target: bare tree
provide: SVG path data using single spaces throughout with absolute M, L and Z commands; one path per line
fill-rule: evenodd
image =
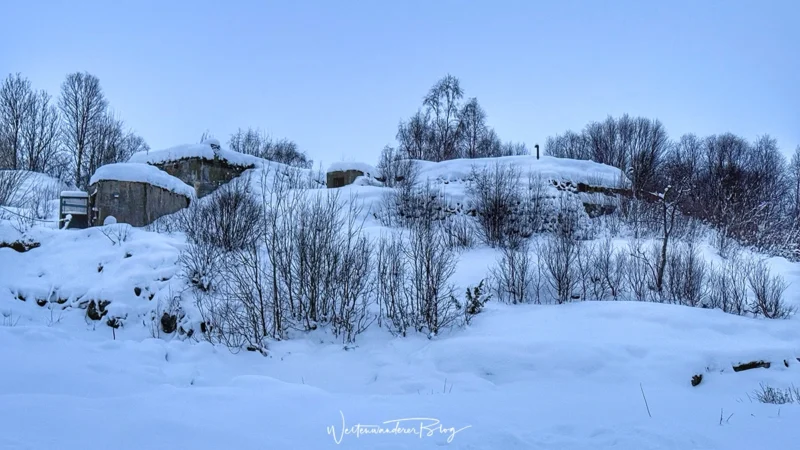
M 143 138 L 130 131 L 124 131 L 124 122 L 109 112 L 98 118 L 94 123 L 91 132 L 88 136 L 83 162 L 84 166 L 81 172 L 84 178 L 84 183 L 88 183 L 89 176 L 103 165 L 127 161 L 135 152 L 150 150 Z
M 231 135 L 228 144 L 230 149 L 237 152 L 251 155 L 288 165 L 308 169 L 313 166 L 313 160 L 308 159 L 307 155 L 299 150 L 297 144 L 293 141 L 286 139 L 274 140 L 268 135 L 257 129 L 248 128 L 246 131 L 239 128 L 237 132 Z
M 461 139 L 461 156 L 468 158 L 476 158 L 490 156 L 484 152 L 485 148 L 482 144 L 485 139 L 489 129 L 486 125 L 486 113 L 479 104 L 476 98 L 471 98 L 465 103 L 460 112 L 460 122 L 461 130 L 458 132 Z
M 23 122 L 22 135 L 22 142 L 20 162 L 20 167 L 30 171 L 48 173 L 52 173 L 60 161 L 60 134 L 59 123 L 60 119 L 57 107 L 50 102 L 51 98 L 44 90 L 31 97 L 30 108 L 30 114 L 27 121 Z
M 401 122 L 398 127 L 396 138 L 399 144 L 399 151 L 405 158 L 423 160 L 433 159 L 432 150 L 433 134 L 433 130 L 428 112 L 419 111 L 406 122 Z
M 9 75 L 0 86 L 0 168 L 21 169 L 20 159 L 23 143 L 23 130 L 31 112 L 31 102 L 34 95 L 29 80 L 18 74 Z
M 0 169 L 0 206 L 8 206 L 11 202 L 17 198 L 21 187 L 28 177 L 26 172 L 14 170 L 4 170 Z
M 789 166 L 789 178 L 791 185 L 791 214 L 796 222 L 800 217 L 800 146 L 798 146 L 792 156 Z
M 458 144 L 460 137 L 459 132 L 461 128 L 459 115 L 460 107 L 459 103 L 464 94 L 457 77 L 447 75 L 436 83 L 424 98 L 423 105 L 428 109 L 431 120 L 431 125 L 433 130 L 432 141 L 432 156 L 435 161 L 441 161 L 458 158 Z
M 684 193 L 685 188 L 682 181 L 676 180 L 672 180 L 678 184 L 674 185 L 670 184 L 665 189 L 659 196 L 662 238 L 661 248 L 656 268 L 655 288 L 658 293 L 662 292 L 665 271 L 667 264 L 667 256 L 670 240 L 675 230 L 676 218 L 679 213 L 678 207 Z
M 80 186 L 84 186 L 89 176 L 83 172 L 88 147 L 98 124 L 104 117 L 107 107 L 107 102 L 101 89 L 99 79 L 92 75 L 85 73 L 74 73 L 67 76 L 61 87 L 61 96 L 59 102 L 59 106 L 62 112 L 62 125 L 64 146 L 72 156 L 72 162 L 75 173 L 74 182 Z
M 520 156 L 529 155 L 530 153 L 527 147 L 524 143 L 517 143 L 509 141 L 503 144 L 500 149 L 500 154 L 495 156 Z
M 553 137 L 548 137 L 545 144 L 544 150 L 544 154 L 560 158 L 581 159 L 591 159 L 587 138 L 584 134 L 571 131 L 567 131 L 562 135 L 557 135 Z

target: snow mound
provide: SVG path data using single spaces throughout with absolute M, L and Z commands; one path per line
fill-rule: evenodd
M 538 159 L 534 156 L 525 155 L 494 158 L 464 159 L 459 159 L 440 162 L 414 161 L 419 169 L 419 180 L 437 180 L 445 182 L 464 181 L 469 179 L 473 168 L 479 169 L 484 168 L 491 169 L 498 165 L 507 165 L 517 169 L 524 180 L 530 175 L 538 176 L 547 181 L 582 183 L 594 186 L 609 187 L 618 187 L 624 176 L 618 168 L 586 160 L 578 160 L 545 156 Z
M 221 148 L 217 151 L 210 145 L 213 143 L 218 145 L 220 141 L 214 140 L 210 140 L 200 144 L 190 144 L 173 147 L 161 150 L 142 152 L 135 153 L 129 160 L 130 163 L 160 164 L 170 162 L 178 161 L 183 159 L 196 158 L 208 160 L 220 159 L 233 166 L 248 167 L 259 167 L 266 163 L 264 159 Z
M 210 138 L 205 140 L 201 143 L 204 145 L 207 145 L 213 148 L 216 147 L 220 148 L 221 146 L 220 141 L 214 138 Z
M 153 166 L 142 163 L 116 163 L 106 165 L 99 168 L 91 178 L 90 185 L 102 180 L 106 180 L 147 183 L 191 198 L 195 195 L 194 189 L 182 181 Z
M 37 192 L 46 192 L 53 198 L 57 198 L 59 192 L 68 188 L 66 184 L 59 180 L 48 175 L 42 173 L 26 171 L 19 171 L 20 183 L 16 191 L 9 200 L 9 204 L 14 205 L 22 204 L 27 197 Z M 12 172 L 7 170 L 2 170 L 1 172 Z
M 343 171 L 355 170 L 360 171 L 366 175 L 373 177 L 380 177 L 380 173 L 375 167 L 365 163 L 344 161 L 335 162 L 328 167 L 328 172 Z

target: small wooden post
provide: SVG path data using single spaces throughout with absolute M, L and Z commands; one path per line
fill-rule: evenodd
M 540 155 L 539 149 L 539 145 L 537 144 L 535 144 L 536 154 L 537 161 L 539 159 Z

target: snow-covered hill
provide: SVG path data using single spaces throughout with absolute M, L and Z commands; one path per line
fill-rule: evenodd
M 201 319 L 187 294 L 190 284 L 181 273 L 180 256 L 187 243 L 184 235 L 113 225 L 83 230 L 57 230 L 51 221 L 24 230 L 8 219 L 0 222 L 0 242 L 32 241 L 41 245 L 25 252 L 0 247 L 0 449 L 309 449 L 342 448 L 365 449 L 688 449 L 790 448 L 800 440 L 800 404 L 761 404 L 753 393 L 762 386 L 789 387 L 800 379 L 800 327 L 796 319 L 770 320 L 736 316 L 715 310 L 645 302 L 579 302 L 562 305 L 508 305 L 492 301 L 467 327 L 448 329 L 432 340 L 418 334 L 396 338 L 377 322 L 347 348 L 324 327 L 311 332 L 293 332 L 290 339 L 270 343 L 268 355 L 245 351 L 235 354 L 201 340 Z M 420 163 L 420 182 L 432 182 L 449 197 L 461 203 L 473 166 L 490 168 L 498 162 L 517 166 L 524 184 L 532 174 L 545 180 L 617 187 L 619 170 L 590 162 L 551 158 L 511 157 L 499 159 Z M 485 276 L 501 253 L 480 244 L 461 253 L 452 280 L 460 294 Z M 381 207 L 386 189 L 370 181 L 337 189 L 342 201 L 357 196 L 364 206 L 365 231 L 372 236 L 391 231 L 372 213 Z M 257 197 L 265 180 L 287 167 L 259 161 L 246 173 Z M 770 267 L 794 287 L 800 280 L 800 264 L 772 257 Z M 174 301 L 183 302 L 176 332 L 166 334 L 159 320 Z M 733 366 L 760 360 L 772 362 L 770 367 L 736 372 Z M 719 257 L 711 247 L 701 242 L 702 258 L 718 263 Z M 797 293 L 789 288 L 787 300 L 799 306 Z M 332 190 L 312 189 L 306 195 L 328 195 Z M 702 383 L 692 386 L 694 375 L 702 375 Z M 616 238 L 614 246 L 625 246 L 624 238 Z M 136 157 L 149 163 L 153 155 Z M 211 202 L 216 193 L 199 201 Z

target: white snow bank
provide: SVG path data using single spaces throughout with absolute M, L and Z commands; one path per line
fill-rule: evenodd
M 221 148 L 218 150 L 213 149 L 209 143 L 201 144 L 190 144 L 173 147 L 161 150 L 134 153 L 128 162 L 135 163 L 160 164 L 190 158 L 199 158 L 207 160 L 221 159 L 231 165 L 245 167 L 258 167 L 264 164 L 265 160 L 254 156 L 244 154 Z M 214 143 L 218 144 L 218 140 Z
M 375 167 L 365 163 L 344 161 L 335 162 L 328 167 L 328 172 L 341 171 L 355 170 L 360 171 L 366 175 L 373 177 L 380 177 L 380 173 Z
M 570 181 L 574 183 L 586 183 L 594 186 L 613 187 L 619 186 L 620 180 L 624 179 L 622 172 L 615 167 L 590 161 L 544 156 L 537 160 L 535 156 L 525 155 L 494 158 L 464 159 L 458 159 L 441 162 L 415 161 L 419 170 L 419 178 L 422 182 L 427 179 L 448 182 L 468 180 L 473 167 L 493 169 L 497 164 L 511 166 L 518 169 L 523 180 L 527 180 L 528 175 L 540 176 L 546 181 Z
M 194 343 L 133 337 L 134 327 L 126 325 L 116 331 L 116 341 L 107 327 L 87 332 L 84 320 L 43 326 L 0 326 L 0 359 L 8 367 L 0 372 L 0 448 L 105 450 L 112 441 L 116 450 L 151 449 L 156 435 L 159 448 L 235 449 L 452 449 L 661 449 L 665 450 L 790 448 L 800 437 L 800 405 L 764 405 L 747 398 L 762 383 L 778 387 L 789 386 L 799 373 L 797 364 L 735 373 L 722 368 L 766 350 L 769 357 L 795 353 L 798 329 L 792 322 L 745 319 L 704 310 L 649 303 L 606 302 L 543 307 L 490 305 L 468 329 L 432 340 L 417 336 L 393 339 L 382 333 L 370 333 L 357 348 L 345 351 L 322 334 L 272 344 L 269 358 L 246 352 L 235 355 L 202 341 Z M 428 426 L 431 433 L 343 434 L 344 428 L 377 424 L 390 430 L 401 419 L 401 428 Z M 45 316 L 47 312 L 30 301 L 8 300 Z M 689 381 L 694 373 L 704 373 L 704 383 L 693 388 Z M 86 417 L 100 418 L 97 427 L 86 433 Z M 60 417 L 42 427 L 41 417 Z
M 147 183 L 189 197 L 193 197 L 195 193 L 194 189 L 179 179 L 170 175 L 154 166 L 142 163 L 117 163 L 105 165 L 99 168 L 91 178 L 90 184 L 94 184 L 99 181 L 106 180 Z
M 9 200 L 9 204 L 14 205 L 24 204 L 26 197 L 40 193 L 44 193 L 53 199 L 57 199 L 60 191 L 67 188 L 66 184 L 59 180 L 48 175 L 42 173 L 26 171 L 17 171 L 21 181 L 16 191 Z M 9 170 L 1 170 L 2 173 L 13 172 Z

